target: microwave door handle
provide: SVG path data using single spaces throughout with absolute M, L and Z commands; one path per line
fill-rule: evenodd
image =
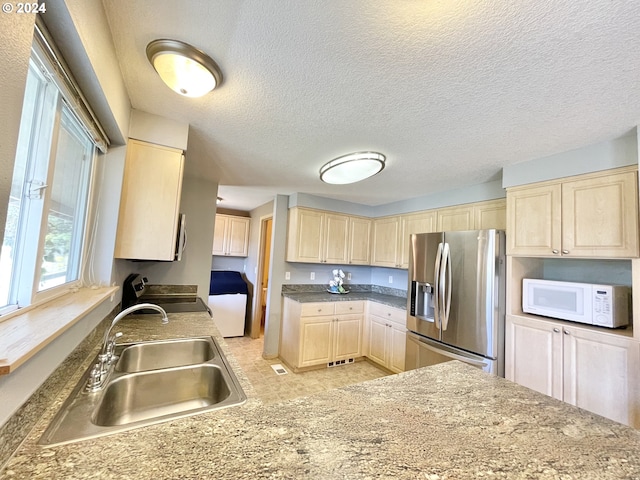
M 440 276 L 443 245 L 442 243 L 439 243 L 437 251 L 435 263 L 434 265 L 435 279 L 434 283 L 435 283 L 433 296 L 434 304 L 434 318 L 436 327 L 439 331 L 441 327 L 440 318 L 440 307 L 439 303 L 440 291 Z
M 442 290 L 441 294 L 442 296 L 441 305 L 443 305 L 442 310 L 442 329 L 443 331 L 447 329 L 451 304 L 452 277 L 451 272 L 451 254 L 449 244 L 446 242 L 443 248 L 442 269 L 441 277 L 442 285 Z

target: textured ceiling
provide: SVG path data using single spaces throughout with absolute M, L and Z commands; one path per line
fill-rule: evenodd
M 623 135 L 640 122 L 640 2 L 628 0 L 271 0 L 103 0 L 123 74 L 133 108 L 190 123 L 188 162 L 197 162 L 200 174 L 219 181 L 226 208 L 251 209 L 279 193 L 301 192 L 369 205 L 378 205 L 500 178 L 500 167 L 572 149 Z M 145 58 L 146 43 L 161 37 L 182 40 L 208 53 L 220 66 L 225 79 L 220 88 L 199 99 L 184 98 L 167 89 Z M 387 155 L 387 166 L 381 174 L 355 185 L 327 186 L 317 179 L 321 164 L 345 153 L 373 149 Z

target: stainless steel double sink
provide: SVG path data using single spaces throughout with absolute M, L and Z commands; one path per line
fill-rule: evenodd
M 92 367 L 87 370 L 37 443 L 44 446 L 52 446 L 110 434 L 241 404 L 246 401 L 246 396 L 222 352 L 213 337 L 198 337 L 126 344 L 116 346 L 117 363 L 104 388 L 97 392 L 86 392 L 85 387 Z

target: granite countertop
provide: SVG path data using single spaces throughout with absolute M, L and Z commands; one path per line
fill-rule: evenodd
M 426 479 L 430 480 L 476 478 L 569 479 L 640 478 L 640 432 L 454 361 L 386 377 L 277 404 L 262 405 L 232 356 L 226 354 L 250 400 L 243 405 L 63 446 L 42 449 L 35 443 L 92 358 L 69 374 L 69 382 L 0 475 L 0 479 L 225 479 L 258 478 L 281 479 Z M 172 314 L 168 326 L 160 327 L 156 318 L 131 317 L 123 321 L 124 341 L 181 336 L 217 335 L 212 321 L 204 314 Z
M 407 298 L 405 297 L 365 290 L 352 290 L 347 294 L 333 294 L 326 291 L 283 291 L 282 296 L 301 303 L 324 302 L 347 301 L 370 300 L 389 306 L 401 309 L 406 310 Z

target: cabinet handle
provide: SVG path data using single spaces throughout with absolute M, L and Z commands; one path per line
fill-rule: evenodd
M 562 250 L 562 253 L 564 254 L 568 254 L 571 253 L 567 250 Z
M 556 333 L 560 332 L 560 329 L 558 328 L 553 328 L 553 331 Z
M 557 254 L 560 252 L 556 249 L 555 249 L 553 250 L 552 251 L 553 254 Z
M 564 334 L 566 335 L 570 335 L 570 332 L 568 330 L 564 330 Z

